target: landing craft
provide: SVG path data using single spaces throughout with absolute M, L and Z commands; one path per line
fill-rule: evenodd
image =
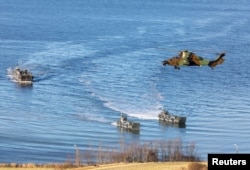
M 139 131 L 140 129 L 140 123 L 138 123 L 130 121 L 127 120 L 127 115 L 123 114 L 121 114 L 121 116 L 119 120 L 117 122 L 117 126 L 119 126 L 119 127 L 134 131 Z
M 25 70 L 20 69 L 20 68 L 17 67 L 13 70 L 12 75 L 13 73 L 13 78 L 19 83 L 22 85 L 32 85 L 33 80 L 34 76 L 33 77 L 32 73 L 25 69 Z
M 186 117 L 183 117 L 170 114 L 167 110 L 163 110 L 158 116 L 159 120 L 161 121 L 170 122 L 168 123 L 173 123 L 181 125 L 185 125 L 186 119 Z
M 187 50 L 183 50 L 185 51 L 180 51 L 178 56 L 162 61 L 162 63 L 164 66 L 167 65 L 174 66 L 175 69 L 180 69 L 180 67 L 185 66 L 208 66 L 212 68 L 213 69 L 218 65 L 223 63 L 225 59 L 223 58 L 225 55 L 225 53 L 223 53 L 219 54 L 217 58 L 214 60 L 209 60 L 205 59 L 202 57 L 198 56 L 194 53 Z

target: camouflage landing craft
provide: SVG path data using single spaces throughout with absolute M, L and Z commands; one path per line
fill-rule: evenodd
M 225 55 L 225 53 L 223 53 L 219 54 L 217 58 L 214 60 L 208 60 L 196 55 L 195 53 L 191 52 L 187 51 L 189 50 L 179 51 L 179 56 L 173 57 L 169 59 L 162 61 L 162 63 L 164 66 L 167 65 L 174 66 L 175 69 L 180 69 L 180 67 L 185 66 L 208 66 L 212 68 L 212 69 L 216 66 L 223 63 L 225 59 L 223 58 Z

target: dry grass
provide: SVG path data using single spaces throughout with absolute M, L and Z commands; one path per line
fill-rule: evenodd
M 90 166 L 79 168 L 73 169 L 76 170 L 118 170 L 116 169 L 121 170 L 194 170 L 192 169 L 189 169 L 191 164 L 192 165 L 195 163 L 186 162 L 156 162 L 152 162 L 150 163 L 120 163 L 110 164 L 95 166 Z M 196 163 L 196 164 L 202 165 L 198 167 L 206 168 L 207 167 L 207 163 L 206 162 L 202 162 L 200 163 Z M 195 170 L 207 170 L 205 169 L 194 169 Z M 196 165 L 195 167 L 197 167 Z
M 0 164 L 0 170 L 25 170 L 29 169 L 40 170 L 59 170 L 72 169 L 76 167 L 76 166 L 70 163 L 54 164 L 45 164 L 39 165 L 41 164 L 35 164 L 31 163 L 21 164 L 12 163 L 10 164 Z
M 107 164 L 92 166 L 88 166 L 80 167 L 76 168 L 63 166 L 63 164 L 58 164 L 56 167 L 55 163 L 53 166 L 49 165 L 43 165 L 40 167 L 33 164 L 24 164 L 20 166 L 21 165 L 18 166 L 14 164 L 0 164 L 0 170 L 62 170 L 66 169 L 71 170 L 117 170 L 207 170 L 207 162 L 201 162 L 197 163 L 191 162 L 151 162 L 149 163 L 121 163 Z
M 28 170 L 26 169 L 35 170 L 55 170 L 55 168 L 15 168 L 11 167 L 13 168 L 9 167 L 0 167 L 0 170 Z
M 207 170 L 207 168 L 208 170 L 207 165 L 195 162 L 191 163 L 188 165 L 188 170 Z

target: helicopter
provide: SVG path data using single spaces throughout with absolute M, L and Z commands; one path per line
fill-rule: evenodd
M 180 51 L 178 56 L 173 57 L 169 59 L 162 61 L 162 63 L 165 67 L 167 65 L 174 66 L 175 69 L 180 69 L 180 67 L 185 66 L 208 66 L 212 69 L 218 65 L 223 63 L 225 59 L 223 58 L 225 55 L 225 53 L 220 53 L 215 60 L 211 60 L 205 59 L 202 57 L 198 56 L 194 53 L 187 50 L 182 50 L 184 51 Z

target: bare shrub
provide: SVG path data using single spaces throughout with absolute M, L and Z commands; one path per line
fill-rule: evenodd
M 186 157 L 185 156 L 185 161 L 198 161 L 200 160 L 198 156 L 197 156 L 195 143 L 191 142 L 193 143 L 190 143 L 186 145 L 184 153 L 185 153 Z
M 76 149 L 75 153 L 76 161 L 75 165 L 78 166 L 80 165 L 80 161 L 85 164 L 91 165 L 109 163 L 132 162 L 152 162 L 163 161 L 161 162 L 170 161 L 199 161 L 199 157 L 197 155 L 195 143 L 183 143 L 181 139 L 177 138 L 178 139 L 168 140 L 152 141 L 146 142 L 142 144 L 138 142 L 126 143 L 122 140 L 120 142 L 120 147 L 116 148 L 105 148 L 102 146 L 100 146 L 96 149 L 92 149 L 86 150 L 80 155 L 80 150 Z
M 193 143 L 188 143 L 184 144 L 178 137 L 178 139 L 166 141 L 158 141 L 159 156 L 159 160 L 163 161 L 199 161 L 198 155 L 197 157 L 196 155 L 196 151 L 195 144 Z
M 96 157 L 94 152 L 92 149 L 90 150 L 83 151 L 85 152 L 83 153 L 81 158 L 83 159 L 83 162 L 86 162 L 88 166 L 89 165 L 95 165 L 96 159 L 95 161 L 95 157 Z
M 149 150 L 147 154 L 147 162 L 158 162 L 158 151 L 156 150 Z
M 159 157 L 160 155 L 159 160 L 164 161 L 166 161 L 168 156 L 167 151 L 166 147 L 167 149 L 167 145 L 166 141 L 158 141 L 159 155 Z
M 99 147 L 98 149 L 97 156 L 97 161 L 99 164 L 103 164 L 105 161 L 105 150 L 104 152 L 103 147 Z
M 76 166 L 80 166 L 81 164 L 81 154 L 80 150 L 76 145 L 75 152 L 75 164 Z
M 178 140 L 173 141 L 173 149 L 172 156 L 174 159 L 174 161 L 182 161 L 182 155 L 183 157 L 182 151 L 183 145 L 181 140 L 180 139 L 176 139 Z
M 192 164 L 191 162 L 188 166 L 188 170 L 207 170 L 207 166 L 200 163 L 194 162 Z
M 126 159 L 127 152 L 126 154 L 126 152 L 112 151 L 114 152 L 110 152 L 110 159 L 112 163 L 114 163 L 127 162 Z
M 195 144 L 193 143 L 188 143 L 184 144 L 179 138 L 174 140 L 166 141 L 147 142 L 143 144 L 138 143 L 134 143 L 126 144 L 122 141 L 120 141 L 120 149 L 116 150 L 104 151 L 104 149 L 99 147 L 97 155 L 97 161 L 100 163 L 106 162 L 110 163 L 129 162 L 149 162 L 164 161 L 162 162 L 169 161 L 199 161 L 199 157 L 197 156 L 196 155 L 196 151 Z M 91 156 L 89 156 L 85 154 L 85 158 L 87 158 Z
M 138 144 L 140 143 L 131 143 L 131 145 L 130 143 L 126 149 L 124 156 L 126 157 L 126 161 L 131 162 L 141 162 L 142 149 L 140 145 Z

